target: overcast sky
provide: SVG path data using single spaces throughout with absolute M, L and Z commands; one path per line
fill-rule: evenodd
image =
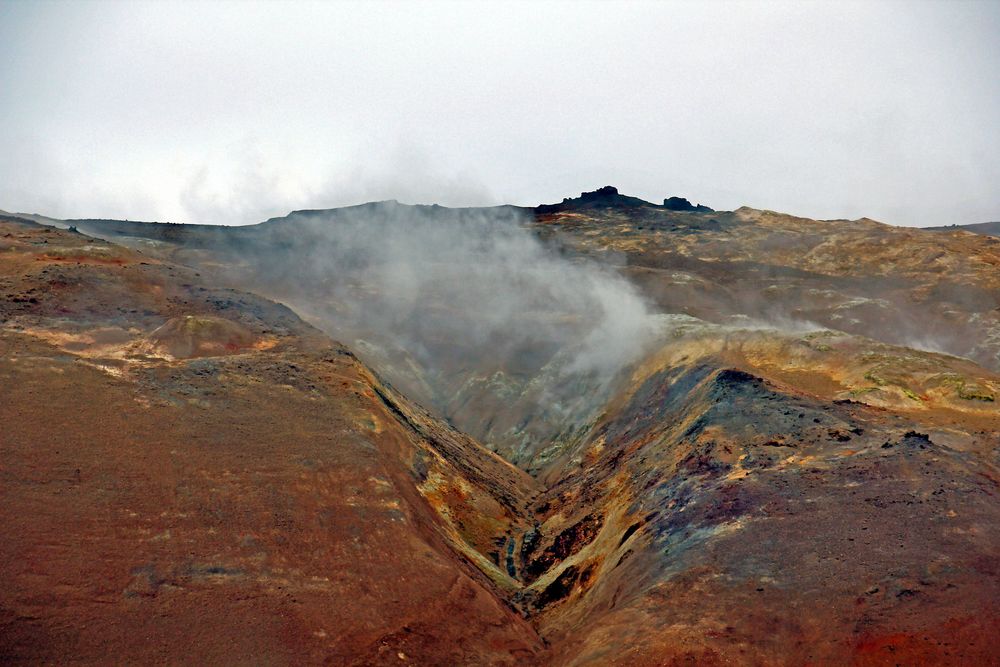
M 1000 2 L 810 3 L 373 3 L 353 4 L 0 2 L 0 208 L 65 217 L 109 217 L 237 224 L 255 222 L 296 209 L 338 206 L 379 199 L 458 205 L 547 203 L 607 184 L 655 202 L 676 194 L 726 210 L 746 205 L 819 218 L 868 217 L 907 226 L 1000 220 Z

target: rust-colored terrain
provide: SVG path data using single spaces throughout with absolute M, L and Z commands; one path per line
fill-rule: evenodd
M 301 213 L 242 228 L 40 219 L 70 232 L 11 217 L 0 223 L 0 438 L 5 539 L 0 547 L 0 653 L 5 661 L 35 663 L 668 665 L 673 664 L 1000 664 L 1000 240 L 972 233 L 894 228 L 871 221 L 816 221 L 749 209 L 721 213 L 670 200 L 660 207 L 604 189 L 548 207 L 462 211 L 390 204 Z M 347 239 L 329 230 L 375 220 L 466 225 L 483 214 L 503 219 L 573 265 L 598 264 L 628 278 L 650 305 L 648 341 L 605 373 L 577 372 L 551 336 L 526 347 L 445 335 L 419 318 L 462 322 L 452 282 L 433 283 L 416 321 L 384 318 L 384 284 L 357 253 L 349 262 L 323 263 Z M 511 315 L 518 331 L 586 331 L 585 322 L 540 310 Z
M 348 352 L 277 304 L 245 293 L 203 286 L 194 271 L 152 260 L 118 246 L 62 231 L 0 222 L 0 289 L 3 293 L 0 371 L 3 541 L 0 547 L 0 653 L 4 662 L 48 663 L 329 664 L 523 664 L 539 653 L 543 644 L 530 624 L 504 603 L 505 576 L 479 556 L 495 533 L 518 529 L 534 484 L 528 476 L 403 401 Z

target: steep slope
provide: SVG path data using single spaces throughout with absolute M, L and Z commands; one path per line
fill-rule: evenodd
M 984 397 L 997 395 L 1000 377 L 962 360 L 898 349 L 844 335 L 798 338 L 771 331 L 741 331 L 688 323 L 671 343 L 645 361 L 577 447 L 549 466 L 544 478 L 547 490 L 534 504 L 536 526 L 520 540 L 527 588 L 522 594 L 544 636 L 556 647 L 555 664 L 900 664 L 988 664 L 998 659 L 993 638 L 1000 627 L 997 526 L 1000 522 L 1000 413 L 994 401 L 971 398 L 955 386 L 959 377 Z M 860 403 L 852 387 L 871 383 L 872 368 L 894 369 L 894 382 L 860 394 Z M 896 385 L 905 375 L 910 388 Z
M 198 280 L 258 290 L 291 305 L 310 322 L 345 337 L 399 392 L 348 356 L 359 405 L 336 427 L 374 446 L 372 457 L 391 470 L 395 501 L 434 555 L 464 573 L 474 590 L 469 633 L 440 619 L 463 609 L 414 611 L 407 624 L 423 634 L 356 631 L 298 658 L 491 664 L 514 660 L 559 665 L 641 664 L 991 664 L 1000 659 L 994 639 L 1000 629 L 1000 504 L 1000 270 L 1000 244 L 986 237 L 894 228 L 871 221 L 817 221 L 750 209 L 719 213 L 669 200 L 661 207 L 606 188 L 539 209 L 454 210 L 383 203 L 334 211 L 310 211 L 240 229 L 110 222 L 89 223 L 79 229 L 121 240 L 177 275 L 184 297 Z M 95 345 L 105 365 L 119 358 L 129 378 L 148 362 L 158 369 L 301 353 L 306 340 L 331 345 L 292 316 L 279 328 L 219 311 L 172 307 L 154 312 L 127 339 L 81 338 L 71 318 L 43 324 L 16 321 L 31 336 L 80 359 Z M 484 311 L 462 294 L 484 295 L 475 263 L 491 261 L 496 245 L 458 243 L 453 234 L 485 220 L 488 232 L 505 239 L 531 234 L 528 265 L 559 257 L 559 269 L 542 277 L 571 276 L 591 289 L 620 272 L 640 287 L 659 313 L 613 308 L 631 293 L 617 290 L 598 309 L 561 312 L 530 301 L 524 310 L 501 309 L 491 336 L 478 336 Z M 352 596 L 392 578 L 413 559 L 380 544 L 367 553 L 386 558 L 385 568 L 340 562 Z M 639 331 L 649 339 L 599 372 L 572 371 L 581 347 L 612 352 L 630 343 Z M 369 506 L 380 497 L 360 474 L 322 496 Z M 356 234 L 385 244 L 402 223 L 428 235 L 401 235 L 417 262 L 352 239 Z M 281 381 L 261 374 L 253 392 L 269 388 L 255 408 L 269 414 Z M 472 434 L 535 476 L 534 481 L 501 462 L 445 422 Z M 18 308 L 38 308 L 47 291 L 18 286 Z M 214 398 L 190 391 L 181 411 L 209 410 Z M 229 369 L 211 391 L 233 392 L 243 381 Z M 531 289 L 546 295 L 547 283 L 511 281 L 495 290 Z M 593 282 L 565 266 L 610 267 Z M 611 324 L 593 343 L 588 312 Z M 291 434 L 317 417 L 302 409 L 287 426 Z M 407 266 L 400 281 L 380 278 L 397 260 Z M 168 438 L 196 441 L 206 422 Z M 303 559 L 311 544 L 289 546 L 284 559 Z M 478 640 L 479 618 L 499 624 Z M 402 570 L 417 590 L 427 583 L 412 570 Z M 284 451 L 284 443 L 261 456 L 268 460 Z M 470 250 L 477 261 L 454 263 Z M 276 305 L 243 294 L 246 303 Z
M 615 260 L 663 311 L 690 315 L 722 324 L 751 319 L 763 324 L 802 329 L 826 327 L 902 345 L 966 356 L 989 368 L 1000 371 L 1000 240 L 989 237 L 894 227 L 864 219 L 856 221 L 820 221 L 746 208 L 732 212 L 680 213 L 650 207 L 634 210 L 574 211 L 541 215 L 537 219 L 552 236 L 579 252 Z
M 0 548 L 0 653 L 5 661 L 64 662 L 342 664 L 469 663 L 525 664 L 542 649 L 534 630 L 502 601 L 513 580 L 485 555 L 505 533 L 522 529 L 524 505 L 534 485 L 530 478 L 403 400 L 346 351 L 283 307 L 249 294 L 204 285 L 196 273 L 82 235 L 0 222 L 0 452 L 4 471 L 0 515 L 6 536 Z
M 189 263 L 214 281 L 240 286 L 289 304 L 306 319 L 347 343 L 403 391 L 511 460 L 537 469 L 540 450 L 559 433 L 572 433 L 582 419 L 601 407 L 611 378 L 628 358 L 638 355 L 652 323 L 636 289 L 598 263 L 561 257 L 534 236 L 524 212 L 511 208 L 457 210 L 381 203 L 330 211 L 305 211 L 249 228 L 232 229 L 122 223 L 80 226 L 169 260 Z
M 414 282 L 407 277 L 392 283 L 366 272 L 365 258 L 373 251 L 366 240 L 350 255 L 351 261 L 330 260 L 356 245 L 365 231 L 388 244 L 395 230 L 438 225 L 445 229 L 484 219 L 494 230 L 515 228 L 540 240 L 547 252 L 574 264 L 599 264 L 627 276 L 660 313 L 683 313 L 717 324 L 772 327 L 801 332 L 829 328 L 905 346 L 968 357 L 988 369 L 1000 370 L 1000 241 L 987 237 L 888 226 L 871 221 L 819 221 L 745 208 L 728 213 L 647 203 L 609 187 L 536 209 L 452 209 L 408 206 L 389 202 L 325 211 L 302 211 L 255 226 L 237 228 L 113 222 L 79 222 L 84 229 L 199 268 L 214 279 L 257 291 L 288 304 L 313 323 L 347 342 L 405 392 L 521 466 L 538 471 L 555 452 L 551 445 L 578 438 L 580 426 L 593 420 L 608 396 L 608 377 L 565 376 L 567 337 L 525 339 L 517 344 L 467 334 L 480 328 L 479 312 L 470 317 L 454 306 L 454 291 L 467 289 L 461 278 L 440 282 L 420 278 L 417 297 L 396 286 Z M 573 326 L 543 308 L 517 313 L 504 333 L 560 328 L 573 334 Z M 438 270 L 434 255 L 414 247 L 411 270 L 420 277 Z M 427 322 L 454 322 L 450 330 L 426 326 Z M 444 234 L 435 243 L 446 248 L 450 242 Z M 398 312 L 414 312 L 414 318 L 400 319 Z

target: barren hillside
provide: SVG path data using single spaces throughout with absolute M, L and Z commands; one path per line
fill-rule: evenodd
M 1000 620 L 1000 241 L 984 235 L 896 228 L 869 220 L 818 221 L 744 208 L 723 213 L 673 197 L 660 206 L 605 188 L 537 209 L 412 207 L 390 202 L 326 211 L 305 211 L 240 228 L 7 216 L 0 224 L 0 349 L 4 543 L 0 550 L 0 652 L 9 661 L 387 664 L 992 664 Z

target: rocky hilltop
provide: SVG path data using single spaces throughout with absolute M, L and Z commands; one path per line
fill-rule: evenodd
M 5 541 L 0 548 L 0 653 L 7 661 L 388 664 L 993 664 L 1000 621 L 1000 240 L 975 234 L 895 228 L 869 220 L 819 221 L 745 208 L 724 213 L 674 197 L 653 205 L 608 187 L 554 205 L 461 210 L 387 203 L 293 214 L 240 228 L 7 216 L 0 224 L 0 370 Z

